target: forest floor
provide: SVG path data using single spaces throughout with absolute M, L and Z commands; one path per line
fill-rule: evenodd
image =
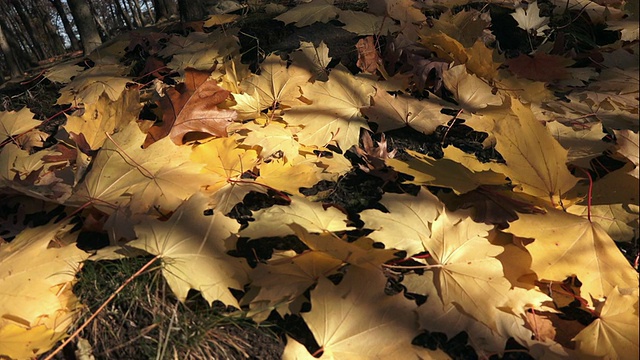
M 275 312 L 265 321 L 259 324 L 237 314 L 237 310 L 217 303 L 212 307 L 195 291 L 190 292 L 187 302 L 182 303 L 176 299 L 161 274 L 159 263 L 153 265 L 124 288 L 78 337 L 76 341 L 54 358 L 59 359 L 87 359 L 77 352 L 85 346 L 90 347 L 96 359 L 146 359 L 151 358 L 210 359 L 279 359 L 284 349 L 285 334 L 294 337 L 312 351 L 319 348 L 306 324 L 297 316 L 289 315 L 282 317 Z M 274 20 L 261 14 L 249 14 L 240 20 L 240 40 L 245 62 L 255 65 L 260 60 L 254 51 L 257 46 L 265 53 L 288 52 L 298 48 L 300 39 L 317 43 L 324 41 L 331 50 L 330 56 L 355 72 L 358 58 L 355 45 L 359 38 L 331 23 L 319 23 L 300 28 Z M 302 192 L 310 197 L 318 193 L 329 194 L 324 201 L 342 209 L 356 222 L 361 210 L 376 208 L 383 194 L 389 192 L 417 193 L 418 186 L 386 181 L 358 168 L 362 161 L 355 153 L 346 152 L 355 168 L 337 181 L 324 181 Z M 441 126 L 428 136 L 407 127 L 386 133 L 388 144 L 399 153 L 398 158 L 403 159 L 407 148 L 437 158 L 442 157 L 443 147 L 454 146 L 485 161 L 502 161 L 501 155 L 494 149 L 482 147 L 487 134 L 475 131 L 458 121 L 450 126 Z M 139 257 L 120 260 L 86 262 L 74 290 L 86 309 L 78 324 L 85 321 L 124 283 L 152 258 Z M 66 107 L 55 105 L 61 85 L 33 76 L 38 80 L 7 84 L 0 89 L 0 110 L 18 110 L 26 106 L 40 119 L 51 119 L 40 129 L 52 136 L 67 119 L 61 111 Z M 417 344 L 434 349 L 439 347 L 454 358 L 466 359 L 478 357 L 467 343 L 466 333 L 450 339 L 441 333 L 425 333 L 413 340 Z M 287 238 L 273 238 L 255 242 L 239 241 L 237 256 L 267 258 L 274 249 L 291 249 Z M 242 222 L 250 211 L 273 205 L 273 198 L 252 193 L 230 213 Z M 105 234 L 85 232 L 77 244 L 89 251 L 109 243 Z M 23 222 L 33 227 L 63 216 L 64 207 L 31 216 Z M 638 253 L 638 239 L 632 242 L 618 243 L 623 253 L 632 264 Z M 601 160 L 608 172 L 620 166 L 615 159 L 604 156 Z M 505 354 L 504 359 L 531 358 L 525 352 L 512 351 Z M 0 205 L 0 219 L 9 219 L 12 208 Z M 499 25 L 493 31 L 498 39 L 513 35 L 501 34 Z M 515 341 L 508 343 L 507 350 L 516 350 L 521 347 Z M 509 41 L 526 44 L 528 40 L 523 38 Z M 447 190 L 432 188 L 434 192 Z

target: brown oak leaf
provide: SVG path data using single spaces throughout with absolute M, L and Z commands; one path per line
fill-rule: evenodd
M 190 132 L 202 132 L 221 137 L 227 137 L 226 127 L 238 117 L 235 110 L 218 109 L 217 105 L 226 100 L 230 93 L 219 86 L 215 80 L 209 78 L 210 72 L 191 69 L 186 69 L 184 82 L 166 90 L 166 96 L 160 99 L 159 104 L 163 111 L 162 123 L 150 128 L 144 144 L 145 148 L 156 141 L 169 135 L 172 141 L 178 145 L 182 144 L 184 135 Z

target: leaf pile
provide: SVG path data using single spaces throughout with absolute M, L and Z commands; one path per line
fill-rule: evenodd
M 326 44 L 305 42 L 291 54 L 268 54 L 254 74 L 241 61 L 237 27 L 200 24 L 208 30 L 181 34 L 142 32 L 95 51 L 84 61 L 58 65 L 44 74 L 49 80 L 65 84 L 57 104 L 71 104 L 66 123 L 46 146 L 29 109 L 0 113 L 0 182 L 5 200 L 23 214 L 49 210 L 60 204 L 77 225 L 73 231 L 68 220 L 20 230 L 11 242 L 0 243 L 0 355 L 23 359 L 45 351 L 64 335 L 76 314 L 75 298 L 69 289 L 84 260 L 115 258 L 141 250 L 161 257 L 164 276 L 178 299 L 185 299 L 190 288 L 199 291 L 206 300 L 231 305 L 260 323 L 272 313 L 300 315 L 309 327 L 324 359 L 448 358 L 444 351 L 411 344 L 420 331 L 445 333 L 449 339 L 465 331 L 470 346 L 482 357 L 503 353 L 508 339 L 515 339 L 533 358 L 603 357 L 633 359 L 638 357 L 638 275 L 615 245 L 638 238 L 638 45 L 637 10 L 630 2 L 551 1 L 526 5 L 497 1 L 488 7 L 468 1 L 370 0 L 368 12 L 340 10 L 331 0 L 315 0 L 291 8 L 274 19 L 299 27 L 336 20 L 361 40 L 356 44 L 358 74 L 331 59 Z M 483 162 L 456 147 L 445 147 L 441 159 L 404 148 L 400 155 L 383 135 L 376 144 L 369 134 L 408 127 L 426 135 L 463 124 L 487 135 L 484 148 L 494 148 L 504 161 Z M 388 183 L 419 185 L 418 194 L 386 192 L 377 207 L 350 214 L 318 194 L 307 198 L 301 190 L 341 180 L 355 172 L 365 172 Z M 294 235 L 303 251 L 273 249 L 268 257 L 255 259 L 232 256 L 242 237 L 251 242 Z M 613 31 L 621 38 L 602 47 L 562 30 L 578 20 Z M 253 211 L 247 226 L 230 217 L 249 193 L 260 193 L 280 204 Z M 106 233 L 111 245 L 90 254 L 74 246 L 79 233 L 93 231 Z M 511 48 L 491 18 L 507 14 L 512 31 L 528 41 Z M 289 337 L 284 359 L 313 358 L 299 341 Z M 597 164 L 614 160 L 622 165 L 603 174 Z M 394 283 L 396 295 L 387 294 Z

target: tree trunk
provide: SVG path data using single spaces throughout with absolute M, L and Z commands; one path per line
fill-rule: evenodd
M 99 34 L 90 9 L 89 5 L 86 0 L 67 0 L 71 12 L 81 37 L 84 53 L 88 54 L 103 43 Z
M 50 1 L 56 9 L 60 17 L 64 27 L 65 31 L 69 37 L 72 50 L 78 50 L 81 48 L 77 38 L 74 33 L 71 23 L 70 23 L 65 11 L 61 0 L 50 0 Z
M 152 5 L 149 0 L 144 0 L 147 11 L 149 22 L 153 24 L 154 22 L 155 24 L 155 18 L 152 12 Z
M 64 41 L 63 40 L 57 29 L 52 22 L 51 12 L 49 10 L 50 8 L 37 3 L 38 2 L 34 0 L 30 1 L 32 15 L 34 12 L 42 23 L 44 25 L 42 29 L 49 40 L 47 43 L 55 55 L 59 55 L 64 53 L 65 51 Z
M 134 21 L 138 24 L 137 26 L 142 28 L 145 24 L 140 5 L 137 0 L 125 0 L 128 4 L 131 11 L 132 12 Z
M 153 0 L 156 17 L 155 15 L 156 22 L 165 21 L 175 17 L 178 12 L 178 8 L 176 2 L 173 0 Z
M 121 15 L 123 19 L 125 23 L 125 24 L 129 30 L 133 30 L 134 27 L 128 13 L 123 7 L 120 1 L 121 0 L 114 0 L 117 12 Z
M 4 32 L 3 26 L 0 26 L 0 48 L 4 56 L 6 62 L 9 69 L 11 78 L 17 78 L 21 76 L 21 71 L 17 63 L 14 58 L 14 55 L 10 45 Z M 4 81 L 4 78 L 0 72 L 1 81 Z
M 205 19 L 206 14 L 203 2 L 200 0 L 178 0 L 178 5 L 180 14 L 180 18 L 182 22 L 186 22 Z
M 32 23 L 31 18 L 27 15 L 27 11 L 25 10 L 24 5 L 21 1 L 14 0 L 10 1 L 10 2 L 17 14 L 21 21 L 22 25 L 26 31 L 26 34 L 29 38 L 33 49 L 36 56 L 38 60 L 42 60 L 48 57 L 42 45 L 43 41 L 36 38 L 36 32 Z

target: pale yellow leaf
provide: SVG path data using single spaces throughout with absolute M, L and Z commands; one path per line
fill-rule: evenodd
M 87 143 L 93 151 L 99 149 L 107 138 L 107 133 L 112 134 L 123 129 L 129 123 L 137 120 L 140 111 L 142 107 L 139 100 L 139 90 L 125 90 L 117 101 L 113 101 L 103 94 L 96 102 L 85 105 L 83 114 L 79 116 L 73 115 L 68 115 L 66 124 L 64 125 L 65 131 L 78 135 L 82 134 Z
M 465 65 L 457 65 L 444 72 L 442 75 L 444 84 L 453 94 L 462 109 L 471 113 L 475 112 L 488 106 L 497 106 L 502 105 L 503 101 L 501 97 L 492 93 L 492 88 L 485 82 L 480 79 L 476 76 L 467 72 Z
M 393 248 L 406 251 L 409 256 L 425 251 L 423 243 L 431 236 L 431 225 L 443 208 L 443 204 L 435 196 L 423 188 L 416 197 L 406 194 L 385 194 L 380 202 L 390 212 L 384 213 L 378 210 L 365 210 L 360 213 L 360 218 L 365 223 L 364 227 L 375 230 L 368 236 L 379 242 L 384 243 L 386 248 Z
M 554 209 L 548 209 L 546 214 L 533 215 L 529 214 L 519 214 L 520 218 L 511 224 L 507 231 L 517 236 L 535 239 L 530 243 L 526 244 L 526 248 L 531 255 L 532 259 L 531 269 L 536 272 L 539 279 L 562 281 L 568 276 L 576 275 L 582 283 L 581 291 L 589 302 L 591 298 L 598 299 L 606 295 L 616 286 L 623 288 L 638 287 L 638 276 L 636 271 L 632 268 L 608 235 L 598 223 L 591 223 L 586 219 Z
M 347 225 L 347 219 L 346 215 L 334 207 L 329 207 L 325 209 L 321 203 L 312 202 L 302 197 L 292 196 L 290 205 L 280 206 L 274 206 L 254 212 L 253 216 L 256 220 L 250 223 L 249 226 L 241 231 L 240 235 L 255 239 L 263 237 L 271 237 L 284 236 L 295 233 L 288 225 L 294 223 L 300 225 L 308 231 L 314 232 L 353 230 L 353 227 Z
M 468 167 L 468 163 L 460 162 L 464 157 L 461 150 L 454 148 L 446 148 L 445 155 L 450 154 L 452 159 L 444 158 L 437 160 L 425 155 L 407 149 L 407 154 L 411 156 L 407 161 L 402 161 L 398 159 L 385 159 L 385 163 L 393 168 L 397 171 L 411 175 L 415 178 L 409 182 L 425 185 L 432 185 L 446 187 L 453 189 L 456 193 L 460 194 L 468 192 L 476 188 L 481 185 L 503 185 L 507 183 L 504 175 L 490 170 L 479 170 L 481 167 Z
M 109 64 L 105 65 L 97 65 L 92 68 L 85 70 L 78 75 L 62 89 L 60 91 L 61 95 L 55 104 L 71 104 L 82 103 L 86 104 L 95 103 L 103 93 L 106 93 L 110 100 L 115 101 L 119 98 L 126 87 L 127 83 L 132 82 L 130 78 L 124 76 L 128 71 L 127 67 L 117 64 Z
M 291 58 L 296 65 L 310 70 L 312 76 L 308 80 L 311 82 L 318 80 L 319 81 L 328 81 L 328 72 L 327 68 L 332 59 L 329 55 L 329 50 L 326 44 L 322 40 L 317 48 L 312 42 L 301 41 L 299 51 L 296 51 L 291 54 Z
M 374 248 L 374 240 L 367 238 L 360 238 L 352 242 L 347 242 L 346 237 L 341 238 L 334 234 L 329 232 L 325 232 L 320 234 L 311 234 L 301 226 L 295 223 L 288 225 L 295 233 L 300 240 L 307 245 L 311 250 L 323 252 L 344 263 L 363 268 L 367 268 L 376 270 L 380 268 L 383 263 L 394 258 L 396 250 L 389 250 Z
M 293 136 L 290 129 L 282 125 L 275 122 L 271 122 L 264 127 L 254 123 L 250 123 L 244 124 L 243 128 L 250 130 L 249 134 L 243 139 L 243 144 L 252 146 L 257 145 L 261 147 L 260 157 L 268 158 L 279 152 L 287 158 L 291 160 L 298 156 L 298 151 L 300 146 Z
M 496 148 L 506 161 L 506 165 L 496 164 L 493 170 L 502 172 L 511 179 L 513 183 L 519 186 L 519 191 L 547 200 L 553 204 L 558 204 L 563 195 L 574 187 L 578 180 L 569 171 L 566 165 L 568 152 L 556 141 L 551 133 L 541 124 L 536 119 L 530 109 L 515 99 L 512 99 L 512 110 L 517 117 L 511 121 L 503 121 L 495 123 L 494 134 L 497 140 Z
M 213 215 L 207 216 L 203 212 L 208 209 L 209 199 L 204 194 L 196 193 L 183 204 L 171 217 L 167 222 L 148 218 L 134 228 L 139 238 L 127 244 L 161 257 L 163 265 L 162 273 L 179 300 L 184 302 L 190 289 L 198 290 L 209 303 L 217 300 L 239 308 L 238 302 L 228 288 L 241 289 L 248 281 L 248 266 L 244 259 L 232 257 L 226 253 L 234 247 L 239 224 L 233 219 L 224 216 L 221 212 L 215 211 Z
M 445 108 L 455 108 L 456 106 L 447 102 L 432 94 L 426 99 L 420 100 L 404 94 L 393 96 L 382 89 L 378 89 L 373 99 L 374 105 L 361 110 L 367 116 L 369 120 L 378 124 L 377 132 L 383 132 L 407 126 L 426 134 L 431 134 L 439 125 L 446 125 L 448 121 L 452 119 L 451 115 L 444 114 L 440 111 Z
M 335 18 L 341 10 L 334 6 L 333 7 L 334 0 L 313 0 L 307 3 L 298 5 L 286 12 L 274 18 L 287 24 L 293 23 L 298 27 L 302 27 L 310 25 L 316 22 L 321 22 L 325 23 Z
M 290 125 L 297 125 L 303 127 L 297 134 L 300 143 L 305 145 L 322 147 L 332 141 L 337 142 L 341 149 L 346 150 L 358 143 L 361 128 L 369 129 L 365 119 L 360 115 L 360 108 L 370 105 L 369 97 L 375 92 L 373 87 L 357 79 L 343 66 L 339 65 L 332 70 L 327 82 L 318 82 L 302 85 L 302 92 L 304 97 L 312 101 L 313 105 L 306 105 L 296 106 L 286 112 L 283 119 Z
M 131 206 L 138 212 L 145 212 L 154 207 L 163 212 L 172 211 L 205 183 L 205 177 L 200 174 L 201 164 L 190 162 L 191 148 L 177 146 L 167 137 L 160 140 L 145 149 L 141 148 L 146 135 L 140 131 L 137 124 L 133 122 L 107 140 L 94 160 L 91 168 L 82 182 L 76 186 L 75 192 L 69 201 L 74 204 L 84 204 L 90 201 L 94 202 L 94 206 L 108 213 L 131 202 Z
M 300 96 L 300 92 L 299 87 L 306 83 L 312 74 L 306 69 L 294 64 L 290 66 L 277 55 L 273 53 L 263 61 L 260 66 L 261 70 L 260 75 L 255 75 L 246 79 L 241 83 L 241 87 L 250 94 L 252 94 L 259 99 L 261 110 L 273 107 L 279 104 L 284 105 L 289 105 L 296 102 L 294 100 Z
M 589 164 L 590 160 L 600 155 L 612 145 L 601 140 L 606 136 L 602 129 L 602 125 L 597 123 L 588 128 L 574 130 L 571 126 L 566 126 L 556 121 L 546 123 L 546 127 L 553 136 L 568 152 L 567 157 L 567 161 L 572 164 L 585 168 L 589 168 Z
M 355 267 L 349 269 L 339 285 L 335 285 L 325 278 L 320 279 L 317 286 L 311 293 L 311 311 L 302 315 L 318 343 L 325 351 L 320 359 L 359 359 L 363 360 L 376 359 L 429 359 L 430 355 L 423 357 L 417 354 L 421 350 L 410 344 L 417 331 L 417 325 L 413 311 L 416 306 L 401 295 L 391 296 L 385 295 L 384 290 L 386 279 L 380 271 L 363 269 Z M 442 352 L 433 352 L 432 357 L 443 358 Z
M 495 257 L 504 251 L 503 247 L 491 244 L 487 238 L 493 225 L 475 223 L 468 217 L 445 211 L 436 220 L 433 224 L 431 237 L 424 242 L 424 246 L 431 255 L 426 262 L 432 266 L 434 282 L 443 305 L 455 304 L 461 307 L 464 311 L 485 324 L 491 328 L 495 328 L 496 315 L 494 310 L 497 305 L 506 302 L 506 293 L 511 287 L 510 282 L 505 278 L 502 263 Z
M 71 228 L 66 226 L 69 222 L 61 222 L 23 230 L 11 243 L 0 244 L 0 315 L 0 354 L 17 357 L 26 352 L 31 352 L 31 356 L 45 352 L 64 336 L 75 319 L 78 304 L 77 299 L 71 290 L 76 280 L 75 274 L 80 268 L 82 263 L 90 255 L 81 250 L 73 243 L 59 240 Z
M 636 178 L 639 178 L 639 151 L 640 146 L 639 137 L 637 132 L 633 132 L 629 130 L 619 130 L 615 132 L 617 144 L 618 152 L 619 153 L 624 156 L 636 166 L 632 171 L 628 172 Z
M 609 292 L 599 317 L 572 339 L 577 343 L 577 350 L 584 355 L 610 359 L 625 359 L 634 360 L 639 358 L 640 349 L 638 344 L 639 332 L 638 303 L 638 292 L 637 287 L 630 291 L 622 290 L 616 287 Z
M 9 138 L 26 132 L 40 125 L 41 121 L 33 119 L 34 114 L 30 111 L 28 107 L 24 107 L 18 111 L 0 111 L 0 143 L 2 143 Z

